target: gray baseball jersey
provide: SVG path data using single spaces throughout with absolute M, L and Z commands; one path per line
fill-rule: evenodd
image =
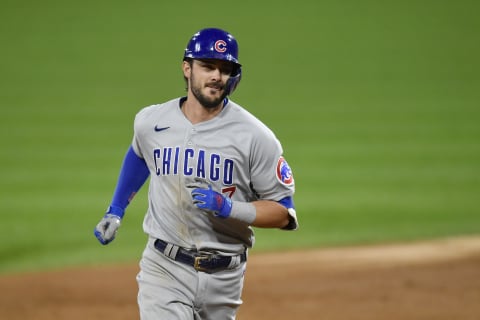
M 159 238 L 183 247 L 200 250 L 211 249 L 226 252 L 238 252 L 254 244 L 254 235 L 252 230 L 246 223 L 233 219 L 223 219 L 204 212 L 193 205 L 189 185 L 199 179 L 204 180 L 212 185 L 213 189 L 231 197 L 233 201 L 242 201 L 249 202 L 261 199 L 277 201 L 294 194 L 294 181 L 291 171 L 282 155 L 283 151 L 280 143 L 271 130 L 253 115 L 234 102 L 228 101 L 221 113 L 211 120 L 193 125 L 183 114 L 180 107 L 182 99 L 178 98 L 162 104 L 149 106 L 141 110 L 135 117 L 134 128 L 133 149 L 137 155 L 145 160 L 150 170 L 149 205 L 143 226 L 146 233 L 155 238 Z M 296 218 L 293 213 L 292 218 L 294 222 L 292 229 L 296 229 Z

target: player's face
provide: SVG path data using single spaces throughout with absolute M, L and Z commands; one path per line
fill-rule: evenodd
M 233 70 L 233 64 L 226 61 L 209 59 L 207 60 L 193 60 L 192 67 L 190 72 L 189 85 L 192 93 L 204 108 L 215 108 L 222 104 L 223 101 L 226 96 L 225 86 Z

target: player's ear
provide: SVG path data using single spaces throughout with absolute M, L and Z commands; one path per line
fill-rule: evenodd
M 184 77 L 186 78 L 190 78 L 190 75 L 192 67 L 192 62 L 188 60 L 184 60 L 182 64 L 182 68 Z

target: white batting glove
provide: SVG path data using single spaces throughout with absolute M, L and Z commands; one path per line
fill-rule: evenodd
M 106 214 L 97 225 L 94 230 L 94 234 L 98 240 L 101 244 L 105 245 L 109 243 L 114 240 L 117 232 L 121 224 L 121 219 L 119 216 L 112 214 Z

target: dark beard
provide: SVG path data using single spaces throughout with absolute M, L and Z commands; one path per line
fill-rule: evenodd
M 196 99 L 198 100 L 201 105 L 207 109 L 214 109 L 218 107 L 226 97 L 227 95 L 224 90 L 222 95 L 217 99 L 210 100 L 205 96 L 203 95 L 199 89 L 193 86 L 192 85 L 191 90 Z M 193 82 L 192 80 L 190 84 Z

